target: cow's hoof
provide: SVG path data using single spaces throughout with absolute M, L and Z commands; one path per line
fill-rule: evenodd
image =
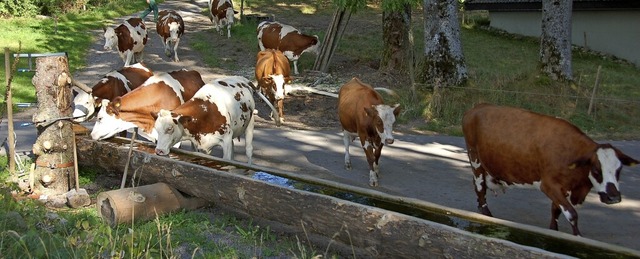
M 345 165 L 345 169 L 348 170 L 352 170 L 352 166 L 350 162 L 346 162 Z
M 487 216 L 492 217 L 493 217 L 492 214 L 489 209 L 487 205 L 488 204 L 484 204 L 486 205 L 480 206 L 478 208 L 479 213 L 480 213 Z
M 169 57 L 171 56 L 171 52 L 169 50 L 165 50 L 165 54 L 168 58 Z

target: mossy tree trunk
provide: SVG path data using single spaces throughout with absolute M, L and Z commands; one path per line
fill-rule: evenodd
M 383 19 L 382 23 L 383 29 L 383 48 L 381 61 L 379 71 L 397 77 L 398 81 L 408 83 L 411 87 L 413 84 L 413 41 L 413 37 L 411 29 L 411 5 L 405 2 L 400 10 L 395 10 L 383 11 Z
M 38 104 L 33 120 L 37 129 L 38 136 L 32 150 L 36 156 L 36 167 L 34 173 L 34 192 L 38 194 L 52 196 L 66 193 L 70 190 L 75 179 L 74 170 L 73 141 L 74 135 L 71 121 L 63 118 L 69 118 L 72 114 L 72 106 L 71 78 L 69 71 L 67 56 L 55 56 L 53 57 L 43 57 L 36 59 L 36 72 L 32 80 L 35 87 Z
M 423 76 L 425 83 L 439 87 L 444 87 L 458 85 L 465 83 L 468 77 L 467 70 L 460 40 L 460 23 L 458 19 L 458 0 L 424 0 L 423 5 L 424 13 L 425 43 L 425 59 L 420 72 Z
M 568 81 L 572 81 L 572 73 L 571 36 L 572 1 L 548 0 L 542 0 L 542 29 L 540 52 L 540 65 L 542 73 L 547 74 L 552 80 Z

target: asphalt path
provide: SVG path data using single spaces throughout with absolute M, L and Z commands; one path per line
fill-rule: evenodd
M 373 189 L 391 194 L 415 198 L 453 208 L 475 212 L 477 206 L 472 181 L 472 174 L 466 154 L 463 137 L 395 134 L 396 142 L 383 148 L 380 164 L 379 188 L 368 187 L 368 168 L 364 154 L 357 141 L 350 146 L 353 170 L 344 170 L 344 149 L 341 135 L 338 129 L 327 131 L 314 131 L 267 127 L 258 123 L 255 130 L 253 160 L 255 164 L 314 176 L 356 186 Z M 623 198 L 621 203 L 610 205 L 600 203 L 597 194 L 590 192 L 584 205 L 577 208 L 580 229 L 584 237 L 633 249 L 640 250 L 640 240 L 638 236 L 640 229 L 640 166 L 623 168 L 620 181 Z M 195 69 L 201 72 L 206 81 L 223 75 L 217 69 L 204 66 L 198 54 L 189 49 L 189 31 L 211 28 L 209 20 L 200 13 L 207 1 L 199 0 L 193 2 L 167 1 L 159 5 L 160 9 L 169 8 L 179 10 L 186 22 L 200 25 L 195 29 L 189 29 L 181 43 L 179 63 L 171 62 L 164 55 L 154 28 L 148 23 L 150 34 L 149 44 L 145 50 L 145 61 L 154 71 L 170 71 L 183 68 Z M 504 194 L 488 195 L 488 202 L 494 216 L 498 218 L 543 228 L 547 228 L 550 218 L 550 200 L 537 189 L 508 189 Z M 103 40 L 96 31 L 97 40 L 88 54 L 88 66 L 74 74 L 76 79 L 91 86 L 104 74 L 122 64 L 116 53 L 102 51 Z M 28 155 L 37 136 L 35 126 L 22 126 L 30 122 L 35 107 L 15 113 L 14 126 L 16 130 L 18 154 Z M 599 141 L 613 144 L 628 155 L 640 160 L 640 141 Z M 243 139 L 235 145 L 235 160 L 246 161 Z M 572 233 L 567 221 L 561 216 L 559 223 L 561 232 Z M 4 116 L 0 129 L 0 141 L 5 139 L 7 134 L 7 122 Z M 217 147 L 211 155 L 221 157 L 221 149 Z M 90 128 L 93 123 L 85 123 Z

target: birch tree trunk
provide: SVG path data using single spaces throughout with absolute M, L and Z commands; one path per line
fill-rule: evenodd
M 540 63 L 541 71 L 553 80 L 572 81 L 572 74 L 571 37 L 572 1 L 552 0 L 542 0 L 542 29 L 540 52 Z
M 463 84 L 467 80 L 468 76 L 460 39 L 460 24 L 458 18 L 458 0 L 424 0 L 424 4 L 425 42 L 425 60 L 422 68 L 426 84 L 440 84 L 440 87 L 445 87 Z
M 53 196 L 66 193 L 70 190 L 74 182 L 73 138 L 75 137 L 72 128 L 72 121 L 59 118 L 70 117 L 72 114 L 71 103 L 73 98 L 70 86 L 71 82 L 67 58 L 66 56 L 56 56 L 52 57 L 42 57 L 36 59 L 36 72 L 32 80 L 35 87 L 38 104 L 37 109 L 32 119 L 37 129 L 38 136 L 32 150 L 36 156 L 36 168 L 34 172 L 34 192 L 42 195 Z

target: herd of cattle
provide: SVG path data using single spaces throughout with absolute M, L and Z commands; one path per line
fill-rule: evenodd
M 97 140 L 106 139 L 126 130 L 137 128 L 142 136 L 156 143 L 156 155 L 168 155 L 172 146 L 176 146 L 183 140 L 191 141 L 198 150 L 209 154 L 215 146 L 222 145 L 223 159 L 233 159 L 233 140 L 244 136 L 247 161 L 252 164 L 254 118 L 255 108 L 254 93 L 271 104 L 272 116 L 277 124 L 284 122 L 284 85 L 291 82 L 289 61 L 293 61 L 294 73 L 298 73 L 296 61 L 303 52 L 317 52 L 319 44 L 317 36 L 304 35 L 291 26 L 267 20 L 258 25 L 257 34 L 260 50 L 256 57 L 255 77 L 257 85 L 247 78 L 236 76 L 221 78 L 205 83 L 199 72 L 185 69 L 171 72 L 153 72 L 140 62 L 147 39 L 146 27 L 140 18 L 130 18 L 118 27 L 105 29 L 105 49 L 116 48 L 125 63 L 123 67 L 107 74 L 91 89 L 78 90 L 74 100 L 76 121 L 81 122 L 96 117 L 90 137 Z M 532 186 L 541 190 L 552 201 L 550 228 L 557 230 L 557 220 L 561 212 L 571 224 L 574 235 L 580 235 L 577 213 L 573 206 L 583 203 L 590 190 L 595 187 L 602 203 L 610 204 L 622 201 L 618 182 L 622 166 L 633 166 L 639 162 L 609 144 L 598 144 L 576 127 L 565 120 L 517 108 L 480 104 L 465 112 L 462 122 L 462 127 L 472 170 L 479 212 L 491 216 L 485 197 L 488 189 L 494 192 L 501 191 L 510 186 Z M 399 105 L 386 105 L 378 92 L 391 90 L 371 86 L 355 78 L 341 86 L 339 92 L 337 111 L 342 128 L 345 151 L 345 168 L 351 169 L 349 145 L 358 137 L 369 166 L 369 185 L 378 186 L 379 163 L 382 147 L 393 143 L 393 125 L 400 111 Z M 173 44 L 174 61 L 178 61 L 177 47 L 184 30 L 184 23 L 177 11 L 165 10 L 159 13 L 157 29 L 169 57 Z M 211 21 L 218 31 L 226 25 L 229 38 L 235 14 L 231 0 L 209 0 Z

